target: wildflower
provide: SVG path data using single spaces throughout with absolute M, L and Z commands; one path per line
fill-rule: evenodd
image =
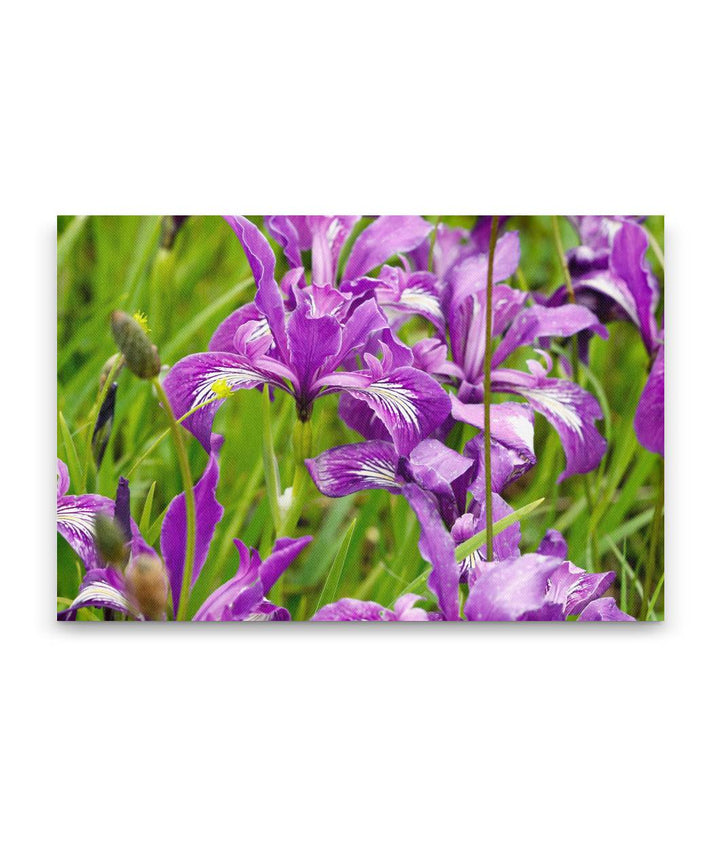
M 213 386 L 222 380 L 233 390 L 267 385 L 294 395 L 299 420 L 309 420 L 314 400 L 323 395 L 343 392 L 366 404 L 381 421 L 399 448 L 406 452 L 437 428 L 449 414 L 451 402 L 438 382 L 397 357 L 406 350 L 386 337 L 380 342 L 381 358 L 365 351 L 372 336 L 386 331 L 387 323 L 372 296 L 351 297 L 326 284 L 301 287 L 297 270 L 287 293 L 288 309 L 274 276 L 275 260 L 271 247 L 260 231 L 244 217 L 229 218 L 246 252 L 258 286 L 254 305 L 239 309 L 221 324 L 211 342 L 211 351 L 186 357 L 171 368 L 164 385 L 177 418 L 209 401 L 183 423 L 207 449 L 215 415 L 222 402 L 214 399 Z M 398 230 L 389 229 L 367 236 L 377 221 L 356 242 L 346 267 L 360 273 L 386 253 Z M 324 279 L 334 271 L 334 250 L 326 240 L 330 255 L 316 267 Z M 361 356 L 365 365 L 363 369 L 339 370 Z
M 69 607 L 57 616 L 63 620 L 74 620 L 79 608 L 89 606 L 109 608 L 139 620 L 164 618 L 163 591 L 170 596 L 172 611 L 177 614 L 184 565 L 186 544 L 186 519 L 184 495 L 180 494 L 172 500 L 165 515 L 161 531 L 161 557 L 147 545 L 136 530 L 130 542 L 130 558 L 124 574 L 115 567 L 101 567 L 99 557 L 94 557 L 97 563 L 84 577 L 78 595 Z M 211 594 L 200 607 L 192 620 L 289 620 L 289 612 L 269 602 L 265 597 L 276 581 L 299 553 L 312 539 L 308 536 L 300 539 L 285 538 L 277 541 L 270 556 L 262 562 L 255 550 L 250 550 L 239 540 L 234 540 L 240 556 L 239 568 L 234 577 Z M 219 477 L 218 456 L 224 439 L 215 433 L 211 440 L 211 453 L 204 472 L 194 487 L 196 514 L 196 543 L 191 586 L 195 585 L 206 562 L 215 528 L 222 517 L 223 509 L 215 495 Z M 163 583 L 163 568 L 167 582 Z

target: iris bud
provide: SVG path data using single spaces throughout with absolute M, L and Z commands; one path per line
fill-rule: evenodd
M 121 354 L 116 353 L 106 361 L 101 370 L 99 378 L 99 389 L 101 392 L 104 388 L 110 373 L 118 362 L 118 368 L 114 376 L 117 377 L 122 367 L 123 359 Z
M 96 547 L 105 564 L 121 568 L 127 560 L 129 552 L 125 535 L 118 523 L 106 514 L 98 513 L 95 515 L 94 538 Z
M 145 618 L 151 620 L 160 620 L 165 617 L 165 611 L 169 588 L 167 574 L 163 563 L 157 556 L 146 554 L 139 554 L 130 564 L 125 573 L 126 584 L 130 595 Z
M 157 348 L 151 341 L 142 325 L 134 318 L 120 310 L 115 310 L 111 316 L 111 323 L 113 335 L 128 368 L 137 376 L 144 379 L 150 379 L 155 377 L 160 373 L 161 363 Z

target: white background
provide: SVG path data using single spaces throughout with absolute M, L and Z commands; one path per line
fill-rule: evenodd
M 364 2 L 353 3 L 95 3 L 13 4 L 3 14 L 2 251 L 3 334 L 2 485 L 2 835 L 6 853 L 453 853 L 710 853 L 717 844 L 718 680 L 718 305 L 717 28 L 708 4 L 647 2 L 559 3 Z M 57 626 L 54 620 L 55 222 L 56 213 L 318 213 L 334 210 L 369 213 L 665 213 L 667 230 L 667 622 L 661 626 L 137 627 Z

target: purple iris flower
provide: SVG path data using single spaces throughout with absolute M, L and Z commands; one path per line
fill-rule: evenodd
M 417 445 L 408 456 L 402 456 L 390 441 L 375 440 L 332 448 L 305 462 L 319 491 L 328 496 L 337 497 L 367 489 L 382 489 L 405 496 L 423 525 L 423 533 L 449 528 L 450 552 L 430 535 L 421 537 L 420 548 L 427 560 L 444 566 L 452 576 L 456 567 L 454 548 L 486 528 L 484 466 L 484 435 L 482 431 L 468 442 L 462 455 L 434 439 L 426 439 Z M 492 504 L 493 520 L 497 521 L 513 512 L 500 494 L 501 490 L 536 464 L 533 446 L 533 412 L 527 405 L 511 402 L 491 406 L 491 455 L 493 500 Z M 515 523 L 493 537 L 494 554 L 499 560 L 520 557 L 520 524 Z M 465 582 L 486 559 L 486 546 L 482 544 L 457 566 L 458 582 Z M 448 615 L 457 613 L 457 586 L 451 585 L 444 590 Z M 445 578 L 434 573 L 430 579 L 431 590 L 435 591 L 435 582 Z
M 639 442 L 650 451 L 664 455 L 664 333 L 655 320 L 660 298 L 659 285 L 645 258 L 648 245 L 647 234 L 634 218 L 618 217 L 578 217 L 572 218 L 582 243 L 568 252 L 568 266 L 577 302 L 588 307 L 604 321 L 622 320 L 632 322 L 637 328 L 652 362 L 647 384 L 641 396 L 635 419 L 635 427 Z M 562 285 L 548 299 L 536 294 L 537 299 L 549 307 L 562 305 L 568 298 L 567 286 Z M 584 331 L 579 338 L 582 356 L 586 359 L 590 331 Z
M 70 484 L 68 469 L 63 461 L 57 458 L 57 530 L 80 557 L 86 569 L 98 567 L 99 559 L 94 540 L 96 514 L 101 513 L 113 516 L 115 508 L 114 500 L 95 494 L 67 495 Z
M 591 574 L 566 560 L 566 545 L 561 535 L 553 530 L 546 537 L 536 553 L 515 556 L 476 566 L 463 578 L 461 566 L 454 560 L 455 541 L 445 527 L 429 494 L 416 485 L 407 485 L 403 491 L 417 514 L 421 525 L 420 552 L 432 567 L 427 586 L 437 599 L 439 612 L 426 612 L 427 620 L 468 621 L 562 621 L 574 617 L 582 621 L 634 621 L 621 611 L 613 598 L 603 596 L 614 580 L 614 572 Z M 419 614 L 425 611 L 415 605 L 419 597 L 404 595 L 391 610 L 373 602 L 345 599 L 322 608 L 313 620 L 353 621 L 426 620 Z M 469 587 L 461 617 L 459 587 L 464 578 Z
M 279 286 L 275 279 L 275 258 L 271 246 L 256 226 L 243 217 L 228 218 L 248 257 L 258 288 L 254 303 L 240 308 L 221 324 L 210 342 L 210 351 L 185 357 L 172 368 L 164 383 L 176 417 L 215 398 L 219 384 L 232 390 L 268 385 L 293 395 L 301 421 L 309 419 L 315 398 L 332 393 L 343 393 L 364 403 L 386 428 L 400 450 L 405 453 L 444 422 L 450 411 L 449 396 L 432 377 L 396 357 L 406 350 L 394 340 L 373 294 L 366 292 L 357 296 L 334 287 L 339 251 L 351 225 L 346 218 L 270 218 L 273 234 L 280 236 L 288 258 L 298 263 L 300 251 L 310 245 L 313 256 L 311 285 L 304 282 L 304 269 L 298 266 L 287 273 Z M 359 277 L 395 253 L 419 243 L 431 227 L 421 218 L 381 217 L 364 230 L 355 242 L 346 265 L 346 276 Z M 214 417 L 222 401 L 215 400 L 186 419 L 183 423 L 208 450 Z M 355 367 L 358 357 L 365 363 L 362 369 Z M 377 347 L 375 353 L 368 351 L 371 343 Z
M 236 575 L 212 593 L 200 607 L 192 620 L 199 621 L 287 620 L 291 617 L 286 609 L 276 606 L 266 599 L 267 594 L 280 576 L 312 538 L 308 536 L 299 539 L 283 538 L 277 541 L 270 556 L 263 562 L 255 550 L 249 550 L 239 539 L 234 540 L 241 560 Z M 100 562 L 96 553 L 91 557 L 95 562 L 83 579 L 78 595 L 70 606 L 57 616 L 63 620 L 74 620 L 78 609 L 85 606 L 109 608 L 141 620 L 143 616 L 134 601 L 124 576 L 114 567 L 98 567 Z M 224 438 L 215 433 L 211 440 L 211 453 L 204 472 L 194 487 L 196 511 L 196 544 L 191 586 L 195 584 L 206 561 L 215 529 L 223 514 L 223 508 L 215 497 L 219 477 L 218 456 Z M 184 495 L 180 494 L 173 499 L 168 507 L 161 530 L 161 550 L 175 613 L 179 602 L 186 547 L 186 513 Z M 157 556 L 132 525 L 133 536 L 130 542 L 130 563 L 142 553 Z M 106 499 L 103 508 L 96 508 L 107 513 L 118 512 L 118 504 Z M 126 500 L 129 517 L 129 494 Z
M 480 218 L 478 227 L 471 232 L 438 227 L 434 252 L 434 273 L 383 267 L 377 280 L 358 280 L 350 286 L 357 292 L 372 285 L 375 295 L 391 295 L 382 301 L 386 314 L 390 306 L 402 321 L 410 312 L 427 318 L 436 328 L 437 336 L 414 344 L 412 351 L 412 365 L 455 387 L 451 418 L 481 427 L 482 407 L 484 373 L 486 294 L 489 234 L 485 218 Z M 568 463 L 558 480 L 596 468 L 607 446 L 594 424 L 603 414 L 594 397 L 572 381 L 549 376 L 553 362 L 543 351 L 544 363 L 529 360 L 527 372 L 501 366 L 517 349 L 556 336 L 567 337 L 586 330 L 607 337 L 606 329 L 586 306 L 527 306 L 528 294 L 501 284 L 515 272 L 520 258 L 520 242 L 516 231 L 501 236 L 496 245 L 493 269 L 493 336 L 501 339 L 493 354 L 491 380 L 493 392 L 521 396 L 559 432 Z M 344 421 L 368 438 L 382 438 L 385 433 L 361 402 L 341 401 L 340 413 Z M 418 267 L 427 263 L 428 246 L 424 245 L 407 257 Z M 417 287 L 407 288 L 413 277 L 422 276 Z M 450 344 L 451 359 L 448 355 L 446 333 Z M 409 290 L 413 299 L 402 300 Z M 443 426 L 446 431 L 452 423 Z

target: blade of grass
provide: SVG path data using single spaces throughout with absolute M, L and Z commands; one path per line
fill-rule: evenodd
M 153 481 L 148 491 L 141 515 L 139 526 L 142 536 L 147 538 L 147 534 L 149 531 L 153 500 L 157 482 Z
M 72 437 L 62 412 L 59 412 L 58 418 L 66 456 L 68 469 L 72 486 L 76 493 L 80 494 L 85 492 L 85 482 L 77 451 Z
M 493 533 L 498 534 L 528 515 L 541 505 L 545 501 L 544 497 L 528 504 L 493 523 Z M 487 532 L 483 529 L 456 547 L 455 554 L 455 558 L 459 562 L 466 558 L 485 543 L 487 539 Z
M 539 499 L 504 517 L 494 523 L 493 531 L 494 535 L 503 531 L 511 525 L 530 514 L 544 502 L 544 498 Z M 486 531 L 482 530 L 458 546 L 455 551 L 456 561 L 460 562 L 481 546 L 485 544 L 487 535 Z M 427 580 L 431 569 L 427 568 L 412 581 L 400 594 L 403 595 L 414 591 L 417 585 Z
M 331 567 L 318 601 L 316 608 L 316 612 L 321 609 L 325 605 L 334 601 L 337 590 L 338 584 L 344 568 L 349 547 L 356 525 L 356 519 L 353 519 L 347 529 Z

